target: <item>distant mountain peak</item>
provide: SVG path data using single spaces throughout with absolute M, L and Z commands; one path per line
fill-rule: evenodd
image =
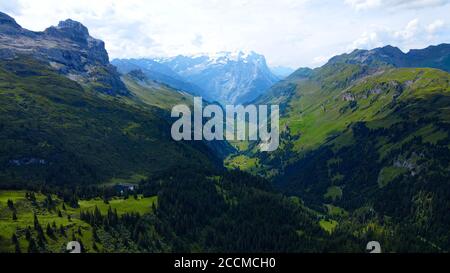
M 399 53 L 399 52 L 403 53 L 399 48 L 391 45 L 389 45 L 379 48 L 380 49 L 384 51 L 387 51 Z
M 279 78 L 273 74 L 267 65 L 266 60 L 264 56 L 253 51 L 223 51 L 215 53 L 196 54 L 189 56 L 180 55 L 175 57 L 154 59 L 154 61 L 158 62 L 167 66 L 184 78 L 206 91 L 203 95 L 204 99 L 218 101 L 223 104 L 244 104 L 254 100 L 254 99 L 262 94 L 275 83 L 279 81 Z
M 441 69 L 450 72 L 450 44 L 441 44 L 436 46 L 432 46 L 422 49 L 411 49 L 407 54 L 398 48 L 390 45 L 369 50 L 364 50 L 358 49 L 348 54 L 344 54 L 333 57 L 329 62 L 329 64 L 343 63 L 354 64 L 362 64 L 372 66 L 377 66 L 382 64 L 397 67 L 429 67 Z
M 209 59 L 209 63 L 212 64 L 224 64 L 230 62 L 241 62 L 246 63 L 250 62 L 261 61 L 265 63 L 266 61 L 264 56 L 253 51 L 244 51 L 240 50 L 238 51 L 224 51 L 206 54 L 207 55 L 203 55 L 203 57 L 208 57 Z

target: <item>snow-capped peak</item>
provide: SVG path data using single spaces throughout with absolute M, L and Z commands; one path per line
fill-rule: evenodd
M 229 62 L 239 62 L 241 61 L 247 63 L 252 56 L 256 56 L 264 58 L 263 56 L 258 54 L 253 51 L 245 51 L 240 50 L 236 51 L 224 51 L 204 53 L 199 53 L 186 56 L 193 59 L 197 59 L 204 58 L 204 63 L 209 65 L 218 64 L 225 64 Z
M 221 51 L 223 52 L 219 52 L 208 54 L 210 64 L 219 63 L 237 62 L 242 61 L 246 63 L 249 61 L 249 57 L 256 55 L 258 55 L 254 52 L 252 51 L 246 52 L 248 51 L 231 51 L 233 52 L 227 51 Z
M 187 56 L 181 55 L 163 60 L 159 60 L 188 81 L 199 86 L 206 91 L 203 95 L 206 100 L 217 101 L 224 104 L 231 103 L 231 104 L 244 103 L 251 101 L 263 93 L 279 79 L 268 69 L 264 56 L 251 51 L 240 51 L 223 51 L 211 53 L 204 53 Z

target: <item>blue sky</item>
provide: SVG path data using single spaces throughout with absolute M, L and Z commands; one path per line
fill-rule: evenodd
M 358 48 L 368 49 L 389 44 L 400 47 L 404 51 L 414 48 L 422 48 L 432 44 L 450 43 L 450 0 L 266 0 L 208 0 L 94 0 L 0 0 L 0 10 L 6 12 L 15 17 L 21 26 L 34 30 L 42 30 L 67 18 L 77 20 L 88 26 L 92 35 L 105 41 L 111 58 L 185 55 L 221 51 L 252 50 L 265 55 L 269 64 L 274 66 L 281 65 L 295 68 L 304 66 L 315 67 L 322 65 L 331 57 Z

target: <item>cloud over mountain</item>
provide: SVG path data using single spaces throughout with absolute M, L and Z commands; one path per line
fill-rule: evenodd
M 421 35 L 416 35 L 395 45 L 405 49 L 423 47 L 431 43 L 440 43 L 449 41 L 450 31 L 445 26 L 450 9 L 449 0 L 350 0 L 330 1 L 325 5 L 320 1 L 303 0 L 299 1 L 288 0 L 208 1 L 191 0 L 155 1 L 136 0 L 122 1 L 108 0 L 100 1 L 80 0 L 76 1 L 64 0 L 14 0 L 12 1 L 1 1 L 0 10 L 12 10 L 19 24 L 29 29 L 41 31 L 53 23 L 65 18 L 70 18 L 82 22 L 90 29 L 92 34 L 106 42 L 107 49 L 112 58 L 139 58 L 197 54 L 201 52 L 209 52 L 251 50 L 264 54 L 270 66 L 319 66 L 330 56 L 349 51 L 348 46 L 358 40 L 368 43 L 373 40 L 372 44 L 399 41 L 394 37 L 395 32 L 404 30 L 406 25 L 414 19 L 418 19 L 418 28 L 428 33 Z M 428 32 L 433 32 L 431 40 Z
M 431 44 L 437 44 L 443 40 L 448 40 L 448 34 L 450 27 L 448 23 L 441 19 L 437 19 L 429 23 L 424 23 L 416 18 L 408 22 L 403 28 L 395 29 L 375 26 L 371 29 L 365 32 L 351 44 L 349 45 L 348 49 L 351 50 L 356 48 L 361 49 L 366 49 L 380 47 L 389 44 L 395 45 L 406 51 L 410 49 L 412 44 L 418 47 L 422 46 L 421 42 L 425 41 Z

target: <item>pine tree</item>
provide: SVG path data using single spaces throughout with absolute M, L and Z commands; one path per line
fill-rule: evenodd
M 37 215 L 38 214 L 34 213 L 34 226 L 35 230 L 38 230 L 39 226 L 40 226 Z
M 22 253 L 20 246 L 20 244 L 18 243 L 16 244 L 15 245 L 15 253 L 19 254 Z
M 44 234 L 43 233 L 39 233 L 38 236 L 38 245 L 41 249 L 45 249 L 45 245 L 47 241 Z
M 38 250 L 35 242 L 34 239 L 31 238 L 29 241 L 28 249 L 28 253 L 38 253 Z
M 74 194 L 70 200 L 70 206 L 73 208 L 79 208 L 78 199 L 76 195 Z
M 98 225 L 102 223 L 102 216 L 100 211 L 97 206 L 96 206 L 94 210 L 94 214 L 93 216 L 94 220 L 93 220 L 95 225 Z
M 26 230 L 25 236 L 27 241 L 30 241 L 32 238 L 31 232 L 31 228 L 29 225 Z
M 46 229 L 46 233 L 49 237 L 53 238 L 54 236 L 54 232 L 50 225 L 51 224 L 47 224 Z
M 93 243 L 93 246 L 92 247 L 94 251 L 98 252 L 99 250 L 97 245 L 94 241 Z
M 27 192 L 26 195 L 27 200 L 28 200 L 34 203 L 36 200 L 36 198 L 34 192 Z
M 13 244 L 14 244 L 18 243 L 18 239 L 16 234 L 15 233 L 13 234 L 11 239 Z
M 8 208 L 12 210 L 14 210 L 14 204 L 12 200 L 8 199 L 7 202 Z
M 100 239 L 97 232 L 97 228 L 94 227 L 93 230 L 93 238 L 95 242 L 100 242 Z
M 53 207 L 54 203 L 53 199 L 50 193 L 47 197 L 47 199 L 46 199 L 48 204 L 50 208 Z
M 59 230 L 60 234 L 65 237 L 66 237 L 66 233 L 64 228 L 61 223 Z
M 12 236 L 12 240 L 11 238 L 13 245 L 14 243 L 15 249 L 15 253 L 21 253 L 20 244 L 16 234 L 13 234 Z

